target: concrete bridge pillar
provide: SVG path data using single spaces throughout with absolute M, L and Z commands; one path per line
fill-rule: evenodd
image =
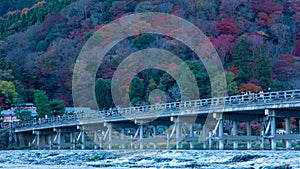
M 155 125 L 154 127 L 153 125 L 153 136 L 155 139 L 157 135 L 157 131 L 155 130 L 157 130 Z M 154 142 L 154 144 L 153 148 L 156 149 L 157 149 L 157 142 Z
M 219 138 L 219 149 L 222 150 L 224 149 L 224 145 L 223 134 L 224 136 L 223 127 L 223 121 L 221 118 L 219 121 L 219 129 L 218 127 L 219 131 L 219 136 L 218 134 Z
M 40 149 L 40 131 L 35 131 L 36 137 L 36 144 L 38 149 Z
M 251 125 L 250 121 L 247 121 L 247 136 L 251 136 L 252 133 L 251 132 L 252 128 L 251 130 Z M 251 142 L 249 139 L 247 142 L 247 148 L 248 150 L 251 149 L 252 145 L 251 147 Z
M 97 135 L 97 131 L 95 131 L 93 132 L 94 136 L 94 149 L 98 149 L 98 141 L 99 143 Z
M 212 135 L 213 135 L 212 131 L 209 131 L 209 134 L 208 145 L 209 143 L 208 147 L 209 145 L 209 150 L 213 149 L 212 148 Z
M 207 130 L 208 130 L 205 124 L 204 124 L 201 132 L 200 133 L 199 142 L 203 141 L 203 149 L 207 149 L 207 140 L 206 142 L 207 136 Z
M 262 120 L 261 120 L 260 124 L 261 138 L 261 142 L 260 147 L 263 151 L 265 148 L 265 143 L 264 134 L 265 136 L 264 129 L 264 124 Z
M 285 118 L 286 133 L 287 135 L 291 134 L 290 119 L 291 118 Z M 287 139 L 286 142 L 286 149 L 291 149 L 291 143 L 289 139 Z
M 111 150 L 112 148 L 112 124 L 109 124 L 107 125 L 108 129 L 108 149 Z
M 167 128 L 166 132 L 167 136 L 166 145 L 166 149 L 170 149 L 170 132 Z
M 121 149 L 125 149 L 125 131 L 123 127 L 121 130 L 120 137 L 121 142 L 122 141 L 121 145 Z
M 233 136 L 237 136 L 237 121 L 233 121 L 233 127 L 232 134 Z M 238 142 L 239 141 L 235 140 L 233 142 L 233 149 L 236 150 L 238 149 Z
M 176 123 L 175 121 L 176 132 L 175 130 L 176 134 L 176 149 L 178 149 L 182 148 L 181 139 L 181 133 L 182 135 L 181 130 L 181 125 L 179 121 L 177 121 Z
M 141 123 L 139 132 L 140 140 L 139 138 L 140 144 L 140 149 L 143 149 L 143 144 L 144 130 L 144 125 L 142 124 Z
M 74 135 L 74 133 L 70 132 L 70 141 L 71 147 L 70 148 L 74 150 L 76 149 L 76 139 Z
M 189 126 L 190 131 L 189 134 L 190 138 L 193 138 L 194 134 L 193 133 L 193 124 L 190 124 L 190 128 Z M 194 144 L 193 141 L 190 141 L 189 143 L 190 149 L 193 149 L 194 148 Z
M 276 133 L 276 121 L 275 112 L 273 109 L 271 112 L 271 148 L 272 150 L 276 150 L 276 137 L 275 139 Z
M 50 133 L 48 136 L 48 142 L 49 148 L 51 151 L 52 147 L 52 135 Z
M 86 138 L 85 140 L 85 134 L 84 130 L 80 131 L 82 132 L 81 135 L 81 140 L 82 144 L 81 145 L 81 149 L 84 150 L 85 148 L 86 143 L 85 145 Z
M 60 127 L 57 131 L 57 138 L 58 148 L 60 151 L 61 147 L 61 132 L 62 134 Z

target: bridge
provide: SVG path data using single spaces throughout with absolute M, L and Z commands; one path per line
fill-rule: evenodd
M 102 149 L 123 149 L 127 148 L 152 149 L 169 149 L 174 148 L 178 149 L 183 148 L 192 149 L 196 148 L 207 149 L 270 149 L 274 150 L 279 149 L 278 145 L 282 145 L 280 148 L 291 149 L 300 146 L 300 90 L 289 90 L 285 91 L 258 93 L 251 93 L 240 95 L 178 102 L 125 108 L 116 108 L 108 110 L 98 111 L 93 110 L 86 112 L 79 112 L 72 114 L 42 119 L 36 119 L 29 121 L 16 122 L 12 126 L 17 137 L 18 144 L 40 149 L 83 149 L 87 148 Z M 239 126 L 244 126 L 244 132 L 239 131 Z M 284 121 L 285 128 L 281 127 Z M 257 126 L 251 127 L 251 123 Z M 294 121 L 290 122 L 293 116 Z

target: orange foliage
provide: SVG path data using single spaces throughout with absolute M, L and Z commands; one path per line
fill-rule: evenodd
M 239 88 L 239 92 L 249 92 L 249 91 L 253 93 L 256 93 L 263 90 L 261 87 L 251 83 L 246 83 L 248 84 L 241 84 Z
M 23 14 L 27 14 L 30 9 L 29 8 L 25 8 L 23 9 L 22 9 L 21 13 Z
M 295 61 L 294 56 L 289 54 L 283 54 L 285 55 L 281 55 L 278 59 L 278 60 L 283 61 L 290 63 L 294 63 Z
M 124 88 L 129 94 L 130 90 L 130 86 L 122 86 L 122 88 Z
M 14 15 L 19 13 L 21 11 L 19 10 L 13 10 L 15 11 L 10 11 L 6 14 L 9 15 Z
M 37 2 L 37 3 L 33 5 L 31 9 L 34 8 L 44 6 L 46 5 L 46 1 L 39 1 L 41 2 Z
M 260 12 L 258 14 L 260 24 L 263 26 L 267 26 L 272 23 L 273 18 L 271 17 L 273 16 L 266 14 L 268 13 Z

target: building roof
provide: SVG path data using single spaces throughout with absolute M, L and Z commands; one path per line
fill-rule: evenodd
M 7 117 L 13 115 L 11 116 L 15 116 L 15 112 L 12 110 L 3 110 L 1 113 L 2 116 Z M 21 110 L 21 112 L 24 111 L 30 111 L 31 112 L 31 116 L 34 117 L 38 115 L 35 109 L 28 109 L 24 110 Z

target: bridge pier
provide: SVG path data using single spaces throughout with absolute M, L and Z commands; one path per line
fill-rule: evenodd
M 291 134 L 290 119 L 290 118 L 285 118 L 285 121 L 286 133 L 284 134 L 289 135 Z M 285 142 L 286 146 L 286 149 L 291 149 L 291 143 L 289 139 L 288 138 Z
M 219 129 L 219 135 L 218 133 L 219 141 L 219 149 L 222 150 L 224 149 L 224 142 L 223 135 L 224 137 L 223 124 L 223 119 L 220 119 L 219 122 L 218 131 Z
M 171 140 L 170 136 L 170 132 L 168 128 L 166 131 L 167 136 L 166 145 L 166 149 L 170 149 L 170 138 Z
M 142 124 L 140 125 L 139 126 L 139 135 L 140 149 L 143 149 L 143 144 L 144 130 L 144 125 Z
M 84 150 L 86 145 L 86 140 L 85 136 L 86 134 L 84 130 L 81 130 L 81 149 Z
M 262 119 L 260 124 L 261 138 L 261 142 L 260 147 L 263 151 L 265 148 L 265 141 L 264 134 L 265 136 L 264 127 L 264 123 Z
M 192 138 L 193 138 L 194 135 L 193 130 L 193 124 L 190 124 L 189 129 L 189 137 Z M 189 147 L 190 149 L 194 149 L 194 142 L 192 141 L 189 142 Z
M 35 136 L 35 140 L 37 148 L 38 149 L 40 149 L 40 133 L 41 135 L 40 131 L 33 131 L 33 134 L 37 135 Z
M 233 136 L 237 136 L 237 121 L 233 121 L 233 125 L 232 134 Z M 233 149 L 236 150 L 238 149 L 238 142 L 239 141 L 235 140 L 233 142 Z
M 51 151 L 52 147 L 52 135 L 50 133 L 48 136 L 48 142 L 49 148 Z
M 247 123 L 247 136 L 251 136 L 252 134 L 252 130 L 250 121 L 245 122 Z M 251 142 L 249 139 L 247 142 L 247 149 L 250 150 L 252 148 L 251 143 Z
M 275 112 L 274 110 L 270 110 L 270 116 L 269 116 L 271 119 L 270 118 L 271 122 L 271 148 L 272 150 L 276 150 L 276 119 Z

